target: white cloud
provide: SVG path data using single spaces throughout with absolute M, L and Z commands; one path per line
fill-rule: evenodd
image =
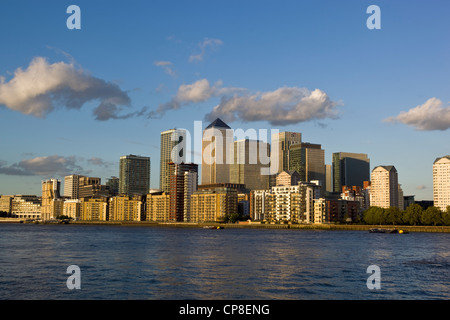
M 81 69 L 76 69 L 73 63 L 57 62 L 50 65 L 44 57 L 35 57 L 26 70 L 19 68 L 14 73 L 14 77 L 7 82 L 4 77 L 0 77 L 0 105 L 4 105 L 8 108 L 25 114 L 43 118 L 56 108 L 65 107 L 69 109 L 80 109 L 86 102 L 99 101 L 99 105 L 93 110 L 97 120 L 120 119 L 129 117 L 135 114 L 118 115 L 122 108 L 130 106 L 130 99 L 127 93 L 121 89 L 115 84 L 92 76 Z
M 200 51 L 198 54 L 191 55 L 189 58 L 189 62 L 195 62 L 202 61 L 206 52 L 207 49 L 215 49 L 223 44 L 222 40 L 218 39 L 215 39 L 205 38 L 202 42 L 198 44 Z
M 334 119 L 338 116 L 336 108 L 338 104 L 330 99 L 326 93 L 319 89 L 311 91 L 305 88 L 291 87 L 282 87 L 273 91 L 257 93 L 252 95 L 236 96 L 222 99 L 219 105 L 215 106 L 211 113 L 206 116 L 207 120 L 212 120 L 218 117 L 222 118 L 225 122 L 231 122 L 239 119 L 246 122 L 257 121 L 267 121 L 273 125 L 288 125 L 316 119 L 321 119 L 330 118 Z
M 423 104 L 409 110 L 400 112 L 398 116 L 394 117 L 390 117 L 384 120 L 386 122 L 391 122 L 395 123 L 399 122 L 413 127 L 417 130 L 423 131 L 442 130 L 446 130 L 450 128 L 450 106 L 443 107 L 443 101 L 434 97 L 429 99 Z

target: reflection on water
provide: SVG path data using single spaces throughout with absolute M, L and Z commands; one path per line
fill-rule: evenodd
M 236 229 L 210 230 L 191 228 L 164 228 L 109 226 L 91 226 L 7 225 L 0 225 L 0 299 L 7 299 L 370 299 L 450 299 L 450 265 L 449 234 L 410 233 L 406 235 L 374 234 L 358 231 L 268 230 Z M 66 268 L 73 263 L 81 268 L 81 290 L 68 290 Z M 368 265 L 377 264 L 381 270 L 381 290 L 369 290 L 366 285 Z

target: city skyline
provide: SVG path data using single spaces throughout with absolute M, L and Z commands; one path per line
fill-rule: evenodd
M 171 128 L 184 128 L 193 133 L 194 121 L 203 121 L 203 128 L 219 116 L 232 128 L 277 130 L 302 133 L 302 140 L 321 145 L 325 153 L 325 164 L 331 165 L 334 152 L 365 153 L 370 159 L 370 170 L 378 166 L 393 165 L 398 171 L 398 181 L 405 195 L 415 195 L 417 200 L 433 200 L 433 161 L 450 153 L 445 142 L 448 136 L 450 92 L 448 82 L 450 46 L 445 38 L 450 23 L 446 17 L 450 4 L 443 1 L 396 3 L 385 1 L 340 2 L 330 1 L 304 2 L 285 1 L 251 2 L 204 2 L 186 3 L 181 1 L 117 3 L 110 7 L 98 2 L 76 1 L 81 10 L 81 30 L 68 30 L 66 24 L 68 3 L 48 4 L 25 1 L 0 3 L 0 8 L 5 50 L 0 51 L 0 125 L 2 134 L 0 164 L 0 194 L 41 194 L 41 180 L 75 174 L 101 177 L 102 181 L 119 174 L 119 156 L 134 154 L 151 158 L 151 188 L 159 188 L 160 133 Z M 380 5 L 382 21 L 380 31 L 366 28 L 367 7 L 372 4 Z M 76 86 L 85 83 L 93 89 L 88 92 L 75 91 Z M 44 88 L 36 88 L 30 80 L 38 75 Z

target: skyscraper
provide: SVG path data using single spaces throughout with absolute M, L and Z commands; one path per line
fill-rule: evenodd
M 63 201 L 60 197 L 60 180 L 54 179 L 50 179 L 42 181 L 42 197 L 41 216 L 43 220 L 48 220 L 53 219 L 62 214 L 63 206 Z
M 238 184 L 245 184 L 245 187 L 250 190 L 265 189 L 269 188 L 269 176 L 260 169 L 265 168 L 269 168 L 270 145 L 268 143 L 258 140 L 243 139 L 243 140 L 234 141 L 234 148 L 233 152 L 234 154 L 233 161 L 230 165 L 230 178 L 228 182 Z
M 121 156 L 120 159 L 119 192 L 119 194 L 124 195 L 132 196 L 137 194 L 143 195 L 149 193 L 150 181 L 150 157 L 146 157 L 133 155 L 129 154 L 131 155 Z
M 272 135 L 272 148 L 278 148 L 278 155 L 279 159 L 278 166 L 278 172 L 281 172 L 285 170 L 292 170 L 289 166 L 289 152 L 291 145 L 296 145 L 301 143 L 301 133 L 293 132 L 281 132 Z
M 447 211 L 447 206 L 450 206 L 450 154 L 436 159 L 433 164 L 433 194 L 434 206 L 438 208 L 443 211 Z
M 72 199 L 78 199 L 79 195 L 79 183 L 80 177 L 84 177 L 83 176 L 75 174 L 71 174 L 73 175 L 65 176 L 64 179 L 64 197 L 66 197 Z
M 165 192 L 169 192 L 169 184 L 170 184 L 168 172 L 168 164 L 171 162 L 181 163 L 186 161 L 186 130 L 180 129 L 172 129 L 161 132 L 160 147 L 160 182 L 159 187 L 161 191 Z
M 304 143 L 299 144 L 291 145 L 288 151 L 289 157 L 289 170 L 298 172 L 300 176 L 300 180 L 307 182 L 318 180 L 322 186 L 325 186 L 325 151 L 322 149 L 320 144 Z
M 399 208 L 399 195 L 398 174 L 396 168 L 391 165 L 389 166 L 378 166 L 373 169 L 371 175 L 370 203 L 369 205 L 384 208 L 395 207 Z
M 220 119 L 218 118 L 207 126 L 203 132 L 202 145 L 202 155 L 201 184 L 229 183 L 230 178 L 230 168 L 229 163 L 233 161 L 232 159 L 228 159 L 231 155 L 231 149 L 233 146 L 233 130 L 225 123 Z
M 185 212 L 187 216 L 186 219 L 187 221 L 191 209 L 185 206 L 190 205 L 190 201 L 184 201 L 190 198 L 191 194 L 197 190 L 196 179 L 197 179 L 198 165 L 191 163 L 186 164 L 182 163 L 179 164 L 171 162 L 168 167 L 168 172 L 170 183 L 169 193 L 170 195 L 170 200 L 169 221 L 176 221 L 180 222 L 185 221 Z
M 363 187 L 364 181 L 368 181 L 370 178 L 370 160 L 366 154 L 359 153 L 336 152 L 338 153 L 333 153 L 332 159 L 333 179 L 333 191 L 341 194 L 343 186 L 359 186 Z

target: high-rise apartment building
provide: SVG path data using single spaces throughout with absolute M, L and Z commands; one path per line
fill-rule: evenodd
M 121 156 L 120 159 L 120 165 L 119 188 L 119 194 L 131 196 L 136 195 L 143 195 L 149 193 L 150 181 L 150 157 L 139 156 L 129 154 L 131 155 Z
M 190 222 L 214 222 L 223 221 L 226 216 L 238 212 L 238 189 L 231 184 L 222 183 L 224 184 L 211 185 L 203 187 L 199 186 L 199 189 L 191 195 L 191 203 Z
M 117 196 L 109 198 L 109 214 L 108 221 L 144 221 L 144 205 L 143 196 L 136 195 L 132 197 L 123 195 L 121 196 Z
M 206 127 L 203 132 L 202 143 L 202 156 L 201 179 L 201 183 L 203 184 L 230 183 L 230 164 L 233 160 L 231 157 L 232 153 L 234 134 L 232 129 L 228 125 L 218 118 Z
M 384 208 L 395 207 L 399 208 L 399 196 L 398 175 L 397 171 L 395 167 L 391 165 L 387 166 L 378 166 L 373 169 L 371 175 L 370 198 L 370 206 L 374 206 Z
M 447 206 L 450 206 L 450 154 L 436 159 L 433 164 L 433 194 L 434 206 L 438 208 L 443 211 L 447 211 Z
M 270 144 L 259 140 L 242 139 L 244 140 L 233 141 L 233 160 L 230 164 L 230 178 L 228 182 L 238 184 L 245 184 L 245 187 L 250 190 L 265 189 L 269 188 L 269 176 Z
M 168 168 L 168 173 L 170 184 L 169 190 L 170 198 L 170 209 L 169 220 L 181 222 L 187 220 L 191 209 L 186 206 L 190 205 L 190 201 L 189 201 L 191 194 L 197 190 L 197 181 L 198 165 L 193 163 L 176 163 L 170 162 Z M 186 212 L 187 217 L 183 216 Z
M 165 192 L 169 192 L 169 186 L 170 184 L 168 170 L 168 164 L 172 162 L 175 163 L 179 163 L 186 162 L 186 130 L 182 129 L 172 129 L 161 132 L 160 143 L 160 178 L 159 187 L 161 191 Z
M 161 222 L 169 221 L 170 203 L 170 197 L 169 193 L 163 192 L 155 192 L 147 194 L 146 199 L 146 221 Z
M 360 153 L 337 152 L 332 155 L 333 183 L 333 191 L 341 194 L 343 186 L 359 186 L 363 187 L 365 181 L 370 180 L 370 160 L 366 154 Z

